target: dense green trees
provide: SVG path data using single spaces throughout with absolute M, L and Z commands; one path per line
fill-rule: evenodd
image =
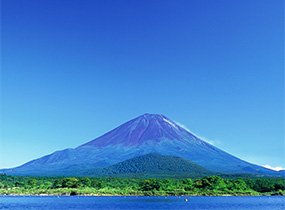
M 83 186 L 90 187 L 91 187 L 92 182 L 91 181 L 89 178 L 85 177 L 81 178 L 79 180 L 79 185 L 85 187 Z
M 14 185 L 16 187 L 26 187 L 25 183 L 24 182 L 16 181 Z
M 211 177 L 206 177 L 202 179 L 196 181 L 195 186 L 198 188 L 210 189 L 211 190 L 215 189 L 220 190 L 224 190 L 227 186 L 223 179 L 221 177 L 217 176 L 209 176 Z
M 37 180 L 33 178 L 30 178 L 27 182 L 27 184 L 31 187 L 32 187 L 36 186 L 37 182 Z
M 71 178 L 64 178 L 62 182 L 62 187 L 65 188 L 77 188 L 79 186 L 78 179 L 77 179 L 73 177 Z
M 78 177 L 23 177 L 0 175 L 0 194 L 78 194 L 123 195 L 223 195 L 227 194 L 236 195 L 247 195 L 270 194 L 278 195 L 285 194 L 285 186 L 284 179 L 250 179 L 246 178 L 230 179 L 225 179 L 218 176 L 211 176 L 198 179 L 156 179 L 152 178 L 148 179 L 110 178 Z
M 148 179 L 146 180 L 142 180 L 139 184 L 139 189 L 143 191 L 151 191 L 156 190 L 156 191 L 160 190 L 160 189 L 162 186 L 162 184 L 159 179 Z
M 262 192 L 260 193 L 274 191 L 285 190 L 285 186 L 284 182 L 285 180 L 283 179 L 274 180 L 262 179 L 246 179 L 245 181 L 247 186 L 252 189 L 258 192 Z
M 53 184 L 53 188 L 62 188 L 63 179 L 58 179 L 54 180 Z
M 102 181 L 95 179 L 94 178 L 91 182 L 91 187 L 98 189 L 100 189 L 104 187 L 104 185 Z

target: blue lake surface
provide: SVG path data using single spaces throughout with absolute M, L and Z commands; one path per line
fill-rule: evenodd
M 160 196 L 156 197 L 138 196 L 140 197 L 132 196 L 86 196 L 42 196 L 0 196 L 0 209 L 11 210 L 91 210 L 95 209 L 106 210 L 150 210 L 148 209 L 163 210 L 167 209 L 176 210 L 192 209 L 197 210 L 285 210 L 285 197 L 283 196 L 226 196 L 217 197 L 191 196 L 182 196 L 178 197 L 172 196 L 168 197 Z M 184 201 L 188 198 L 188 202 Z

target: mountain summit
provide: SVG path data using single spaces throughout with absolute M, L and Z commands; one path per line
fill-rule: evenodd
M 144 114 L 126 123 L 103 135 L 102 136 L 78 147 L 93 146 L 99 148 L 105 147 L 111 145 L 120 145 L 128 147 L 136 146 L 138 147 L 144 144 L 149 141 L 152 141 L 152 143 L 156 143 L 161 142 L 165 139 L 172 141 L 178 140 L 179 141 L 184 141 L 186 137 L 192 136 L 190 137 L 198 141 L 200 140 L 184 129 L 179 126 L 171 120 L 163 115 L 153 114 Z
M 33 160 L 23 165 L 16 168 L 3 170 L 0 172 L 9 174 L 22 175 L 80 175 L 81 172 L 106 167 L 137 157 L 148 154 L 159 154 L 159 155 L 180 157 L 203 167 L 211 171 L 215 171 L 223 173 L 246 173 L 272 175 L 278 175 L 274 171 L 246 162 L 223 151 L 206 142 L 187 131 L 165 116 L 156 114 L 145 114 L 125 123 L 105 134 L 74 149 L 67 149 L 55 152 L 51 154 L 38 159 Z

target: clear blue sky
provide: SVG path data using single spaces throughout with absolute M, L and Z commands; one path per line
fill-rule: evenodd
M 129 120 L 145 113 L 162 114 L 183 125 L 199 136 L 204 138 L 219 148 L 247 161 L 261 165 L 285 167 L 284 146 L 284 0 L 175 0 L 169 1 L 127 0 L 2 0 L 1 11 L 1 137 L 0 146 L 0 168 L 18 166 L 28 161 L 62 149 L 76 147 L 93 139 Z

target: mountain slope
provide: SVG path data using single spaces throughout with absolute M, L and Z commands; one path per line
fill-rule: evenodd
M 99 137 L 76 148 L 59 151 L 35 160 L 29 162 L 19 167 L 8 170 L 2 170 L 1 172 L 20 175 L 44 175 L 51 174 L 62 175 L 78 173 L 94 168 L 102 167 L 106 167 L 129 159 L 147 154 L 154 153 L 162 155 L 174 156 L 183 158 L 201 166 L 209 170 L 230 173 L 247 173 L 273 175 L 277 175 L 276 172 L 257 165 L 251 164 L 233 156 L 213 146 L 202 140 L 176 124 L 165 116 L 153 114 L 145 114 L 125 123 L 111 131 Z

